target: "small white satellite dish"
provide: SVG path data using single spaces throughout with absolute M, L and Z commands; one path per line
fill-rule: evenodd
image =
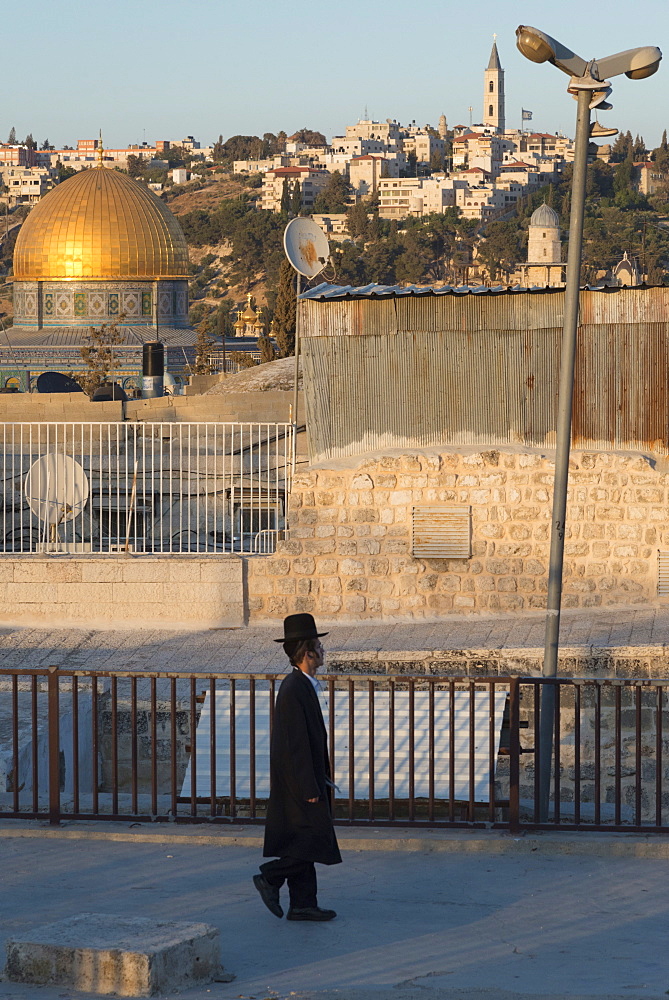
M 32 512 L 46 524 L 56 526 L 74 518 L 83 511 L 89 496 L 89 482 L 83 467 L 70 456 L 59 453 L 48 453 L 35 461 L 27 473 L 24 487 L 26 498 Z
M 284 232 L 284 248 L 286 256 L 295 270 L 300 274 L 308 278 L 312 278 L 319 274 L 326 266 L 330 258 L 329 243 L 324 232 L 313 220 L 306 218 L 295 218 L 288 223 Z

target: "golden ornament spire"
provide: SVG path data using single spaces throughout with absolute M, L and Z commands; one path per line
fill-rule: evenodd
M 98 153 L 98 165 L 101 166 L 103 165 L 103 152 L 104 152 L 102 136 L 102 132 L 101 128 L 99 132 Z

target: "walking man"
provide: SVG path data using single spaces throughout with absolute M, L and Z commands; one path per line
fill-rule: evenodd
M 294 614 L 284 619 L 284 638 L 274 641 L 281 642 L 292 666 L 291 672 L 281 683 L 276 701 L 270 755 L 270 795 L 265 829 L 264 856 L 278 858 L 260 865 L 261 874 L 254 876 L 254 884 L 267 908 L 278 918 L 284 916 L 280 901 L 280 888 L 287 880 L 290 900 L 287 920 L 328 921 L 336 916 L 335 911 L 320 908 L 317 903 L 317 881 L 314 862 L 329 865 L 340 863 L 341 858 L 332 822 L 329 791 L 333 784 L 330 772 L 326 731 L 317 691 L 319 686 L 315 676 L 324 659 L 324 650 L 319 638 L 328 633 L 317 633 L 315 621 L 310 614 Z

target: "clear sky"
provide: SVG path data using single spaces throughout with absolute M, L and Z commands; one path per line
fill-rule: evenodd
M 614 81 L 613 110 L 600 115 L 601 122 L 642 135 L 650 147 L 658 144 L 663 128 L 669 128 L 669 5 L 666 0 L 614 1 L 606 5 L 567 0 L 550 4 L 449 0 L 365 2 L 361 0 L 291 0 L 290 4 L 269 0 L 118 0 L 104 4 L 74 0 L 33 0 L 32 4 L 14 5 L 3 55 L 4 96 L 0 106 L 0 139 L 5 140 L 14 125 L 20 140 L 30 131 L 40 143 L 46 137 L 57 146 L 96 136 L 102 127 L 106 146 L 193 135 L 205 145 L 222 135 L 291 132 L 303 126 L 324 132 L 328 138 L 367 113 L 374 118 L 436 124 L 443 111 L 450 125 L 469 122 L 468 106 L 473 105 L 473 122 L 482 118 L 482 78 L 495 32 L 501 61 L 506 72 L 507 124 L 519 127 L 521 106 L 532 111 L 535 130 L 573 134 L 576 104 L 566 93 L 567 77 L 552 66 L 531 64 L 515 49 L 515 27 L 524 22 L 542 28 L 589 60 L 639 45 L 658 44 L 667 56 L 654 78 L 638 82 L 619 77 Z

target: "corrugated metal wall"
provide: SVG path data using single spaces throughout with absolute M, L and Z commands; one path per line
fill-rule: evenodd
M 454 296 L 302 302 L 303 358 L 312 461 L 394 449 L 412 449 L 443 445 L 518 445 L 553 448 L 564 293 L 491 296 Z M 607 450 L 648 450 L 668 454 L 669 403 L 667 362 L 669 358 L 669 288 L 582 292 L 574 400 L 574 445 Z

